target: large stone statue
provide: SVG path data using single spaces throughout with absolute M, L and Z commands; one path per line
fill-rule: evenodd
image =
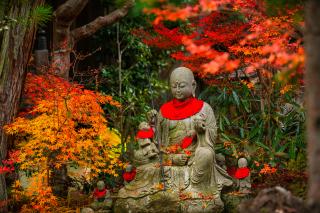
M 170 213 L 173 209 L 176 212 L 209 212 L 218 211 L 223 209 L 223 203 L 220 196 L 223 186 L 229 186 L 233 183 L 231 178 L 224 169 L 219 166 L 216 162 L 214 149 L 217 130 L 215 117 L 211 106 L 204 102 L 195 98 L 196 83 L 192 71 L 184 67 L 179 67 L 173 71 L 170 77 L 170 84 L 173 100 L 162 105 L 156 119 L 156 142 L 160 150 L 161 166 L 153 169 L 160 169 L 159 176 L 152 176 L 159 179 L 156 182 L 163 184 L 162 190 L 150 193 L 145 200 L 132 200 L 126 203 L 126 205 L 138 205 L 147 207 L 145 212 L 149 212 L 151 205 L 158 206 L 150 211 L 151 212 L 159 208 L 160 212 L 165 212 L 164 207 Z M 122 189 L 120 194 L 125 194 Z M 162 205 L 161 202 L 167 203 Z

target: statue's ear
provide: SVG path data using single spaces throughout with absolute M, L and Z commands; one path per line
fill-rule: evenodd
M 192 82 L 192 94 L 194 98 L 195 96 L 196 86 L 197 86 L 196 82 L 194 79 Z

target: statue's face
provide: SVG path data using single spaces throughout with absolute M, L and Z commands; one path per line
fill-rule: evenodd
M 103 190 L 105 187 L 105 183 L 102 181 L 98 181 L 97 186 L 97 187 L 99 190 Z
M 126 172 L 131 172 L 133 169 L 132 165 L 128 164 L 130 165 L 127 165 L 126 170 L 125 168 Z
M 243 158 L 240 158 L 238 161 L 238 167 L 240 168 L 247 167 L 247 166 L 248 162 L 247 164 L 247 159 Z
M 146 122 L 141 122 L 139 125 L 139 130 L 149 130 L 150 129 L 150 125 Z
M 181 101 L 183 101 L 189 98 L 190 97 L 192 97 L 193 93 L 194 93 L 196 84 L 194 80 L 193 74 L 187 71 L 183 70 L 179 69 L 181 70 L 174 70 L 171 75 L 170 80 L 170 84 L 171 90 L 173 97 Z

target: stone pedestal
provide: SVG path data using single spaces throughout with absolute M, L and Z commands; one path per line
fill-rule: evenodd
M 159 191 L 154 194 L 150 195 L 140 198 L 120 198 L 116 200 L 114 207 L 114 213 L 133 213 L 137 212 L 144 213 L 163 213 L 167 212 L 174 213 L 182 213 L 211 212 L 223 212 L 223 203 L 220 198 L 214 199 L 185 198 L 179 198 L 179 194 L 173 192 L 168 190 L 169 191 Z

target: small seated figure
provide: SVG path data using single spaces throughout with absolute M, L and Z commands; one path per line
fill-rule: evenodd
M 96 211 L 99 210 L 110 210 L 112 206 L 112 200 L 110 196 L 110 192 L 106 189 L 104 181 L 101 181 L 101 180 L 97 182 L 97 187 L 95 188 L 93 193 L 94 201 L 90 206 L 90 207 Z
M 216 160 L 218 165 L 225 170 L 227 170 L 226 161 L 225 156 L 223 154 L 219 153 L 216 155 Z
M 136 173 L 136 169 L 130 164 L 129 163 L 126 167 L 125 172 L 123 174 L 124 183 L 125 185 L 131 182 L 135 177 Z
M 238 168 L 235 173 L 235 177 L 237 180 L 237 187 L 239 187 L 239 192 L 245 194 L 247 194 L 251 192 L 251 184 L 250 175 L 250 171 L 248 167 L 248 163 L 246 158 L 239 158 L 238 163 Z
M 133 197 L 131 198 L 143 197 L 147 195 L 156 191 L 155 186 L 159 183 L 160 179 L 160 170 L 158 165 L 159 163 L 159 151 L 155 144 L 152 141 L 154 135 L 154 131 L 147 122 L 141 122 L 139 126 L 139 130 L 136 136 L 139 146 L 138 150 L 135 150 L 134 153 L 133 162 L 136 167 L 135 176 L 128 183 L 124 175 L 125 185 L 118 193 L 118 197 L 124 198 Z M 126 172 L 132 172 L 132 165 L 126 168 Z M 129 177 L 131 175 L 125 175 Z
M 134 159 L 136 164 L 139 165 L 143 165 L 148 163 L 153 162 L 159 158 L 157 158 L 159 153 L 159 152 L 156 146 L 152 141 L 154 134 L 153 130 L 147 122 L 141 122 L 139 126 L 139 130 L 136 136 L 137 140 L 138 140 L 139 148 L 134 154 Z
M 152 139 L 154 136 L 154 132 L 153 128 L 151 128 L 150 124 L 146 122 L 141 122 L 138 127 L 139 131 L 137 133 L 136 138 L 139 139 L 145 139 L 147 138 Z

